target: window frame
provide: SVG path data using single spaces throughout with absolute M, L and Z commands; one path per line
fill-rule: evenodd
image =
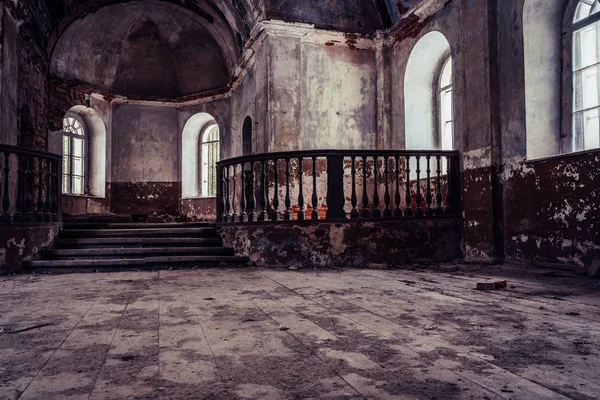
M 89 155 L 90 137 L 87 125 L 81 116 L 75 113 L 69 112 L 63 118 L 63 128 L 61 134 L 61 142 L 63 162 L 63 167 L 65 158 L 64 149 L 64 139 L 66 136 L 69 140 L 69 167 L 69 171 L 62 171 L 61 182 L 62 195 L 73 196 L 89 196 L 90 190 L 89 183 L 90 159 Z M 75 158 L 74 151 L 74 139 L 79 139 L 83 140 L 82 157 L 82 174 L 78 175 L 74 174 L 74 164 L 73 159 Z M 65 131 L 64 126 L 65 122 L 68 118 L 75 120 L 80 125 L 83 135 Z M 82 179 L 82 193 L 73 193 L 73 176 L 80 176 Z M 66 175 L 68 178 L 68 190 L 64 192 L 64 181 Z
M 199 198 L 216 198 L 217 186 L 218 185 L 216 171 L 216 163 L 220 160 L 221 142 L 221 130 L 219 125 L 215 122 L 209 123 L 201 130 L 199 137 L 198 156 L 199 172 L 198 176 L 199 180 L 199 185 L 198 190 L 199 194 Z M 210 148 L 216 144 L 217 146 L 217 159 L 213 167 L 215 172 L 214 177 L 214 194 L 210 192 L 211 183 L 209 182 L 211 166 L 205 167 L 203 154 L 205 145 L 208 146 L 208 152 L 210 155 Z M 216 140 L 208 141 L 205 140 L 206 136 L 210 134 L 213 129 L 216 128 L 218 137 Z M 204 183 L 205 173 L 207 178 L 207 184 L 208 190 L 204 191 Z
M 444 89 L 448 87 L 452 87 L 452 108 L 451 108 L 453 128 L 452 141 L 452 149 L 449 150 L 455 149 L 454 140 L 454 103 L 454 81 L 453 58 L 451 51 L 446 51 L 442 57 L 438 60 L 433 79 L 433 119 L 433 142 L 435 147 L 440 150 L 442 149 L 442 123 L 441 119 L 442 113 L 441 94 Z M 451 82 L 449 86 L 442 87 L 441 82 L 443 72 L 448 63 L 450 63 L 451 73 Z
M 576 13 L 581 0 L 571 0 L 566 4 L 563 16 L 563 37 L 562 62 L 563 68 L 561 92 L 562 91 L 561 135 L 559 143 L 559 147 L 560 154 L 568 154 L 588 151 L 597 149 L 587 149 L 583 148 L 579 149 L 575 146 L 574 109 L 574 81 L 575 71 L 573 71 L 574 41 L 574 36 L 575 32 L 600 21 L 600 11 L 578 22 L 574 22 Z

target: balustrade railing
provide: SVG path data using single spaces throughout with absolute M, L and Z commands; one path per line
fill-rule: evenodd
M 17 223 L 56 222 L 60 220 L 61 200 L 61 189 L 59 185 L 62 165 L 60 155 L 14 146 L 0 144 L 0 223 L 4 224 Z
M 223 223 L 238 223 L 262 221 L 283 221 L 315 219 L 406 218 L 428 218 L 460 215 L 461 209 L 459 151 L 372 151 L 318 150 L 259 154 L 229 159 L 217 162 L 217 210 L 218 220 Z

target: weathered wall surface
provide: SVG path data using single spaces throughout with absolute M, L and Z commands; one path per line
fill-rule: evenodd
M 0 226 L 0 274 L 20 272 L 22 261 L 29 259 L 33 256 L 41 249 L 49 245 L 53 241 L 59 230 L 60 224 L 56 223 L 48 223 L 46 224 L 33 224 L 22 226 L 12 226 L 4 225 Z
M 330 32 L 313 30 L 304 26 L 267 24 L 266 29 L 268 37 L 264 42 L 269 51 L 268 78 L 268 148 L 269 152 L 282 151 L 339 148 L 345 149 L 372 148 L 377 147 L 377 75 L 375 46 L 373 41 L 349 35 L 334 34 Z
M 181 199 L 180 214 L 191 220 L 197 220 L 215 222 L 217 217 L 216 214 L 216 198 L 199 198 L 197 199 Z
M 18 63 L 17 36 L 18 33 L 16 23 L 5 8 L 4 4 L 0 4 L 0 83 L 0 143 L 16 145 L 18 140 L 17 113 Z
M 526 107 L 532 105 L 526 101 L 525 64 L 530 59 L 525 55 L 523 14 L 526 3 L 533 0 L 511 0 L 498 5 L 498 55 L 499 97 L 499 110 L 502 141 L 499 145 L 502 151 L 503 163 L 501 178 L 503 193 L 501 200 L 503 205 L 504 245 L 506 259 L 575 265 L 588 265 L 595 259 L 600 258 L 600 240 L 598 224 L 600 220 L 599 173 L 600 155 L 597 150 L 583 153 L 558 156 L 536 161 L 527 162 L 527 155 L 543 154 L 545 147 L 539 151 L 527 147 L 531 145 L 530 134 L 537 135 L 537 130 L 529 133 L 526 121 Z M 570 126 L 557 126 L 546 133 L 548 143 L 559 142 L 556 131 L 569 138 Z M 560 3 L 557 8 L 568 10 L 566 0 L 553 0 L 552 4 Z M 548 104 L 543 107 L 555 107 L 556 97 L 547 96 Z M 532 27 L 542 32 L 546 27 Z M 561 29 L 556 23 L 550 22 L 557 29 Z M 537 36 L 537 40 L 545 40 L 543 36 Z
M 178 166 L 180 136 L 177 110 L 173 108 L 152 106 L 117 104 L 113 109 L 112 161 L 111 204 L 114 213 L 153 213 L 176 214 L 179 208 L 180 188 Z
M 519 260 L 552 263 L 558 262 L 573 265 L 590 265 L 594 259 L 600 258 L 600 163 L 600 151 L 596 150 L 579 155 L 569 155 L 528 163 L 521 162 L 506 165 L 503 174 L 505 194 L 505 247 L 506 257 Z
M 425 221 L 351 222 L 332 222 L 326 223 L 296 222 L 277 224 L 273 223 L 238 225 L 222 225 L 220 232 L 226 246 L 234 247 L 239 254 L 249 256 L 252 261 L 260 265 L 280 265 L 306 267 L 330 267 L 335 266 L 346 267 L 350 266 L 363 267 L 371 263 L 385 263 L 391 265 L 399 265 L 410 262 L 446 262 L 461 256 L 460 239 L 460 224 L 458 220 L 437 219 Z

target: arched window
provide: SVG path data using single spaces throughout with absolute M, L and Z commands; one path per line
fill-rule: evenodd
M 600 147 L 600 0 L 579 0 L 575 10 L 573 21 L 573 51 L 572 55 L 573 85 L 573 150 L 578 151 Z
M 453 108 L 452 95 L 453 91 L 452 84 L 452 58 L 448 57 L 443 63 L 440 70 L 438 84 L 438 110 L 439 118 L 440 146 L 441 150 L 453 150 Z
M 218 125 L 214 124 L 208 127 L 202 135 L 201 156 L 201 175 L 202 179 L 201 194 L 202 197 L 215 197 L 217 190 L 217 183 L 216 164 L 219 160 L 220 156 L 220 138 Z
M 63 156 L 63 167 L 62 192 L 65 194 L 82 195 L 86 192 L 86 164 L 88 137 L 84 123 L 72 116 L 66 116 L 63 121 L 63 134 L 62 138 Z
M 435 150 L 440 149 L 449 150 L 453 149 L 452 72 L 451 51 L 449 42 L 441 32 L 433 31 L 424 35 L 414 46 L 409 57 L 404 78 L 405 132 L 405 149 L 410 150 Z

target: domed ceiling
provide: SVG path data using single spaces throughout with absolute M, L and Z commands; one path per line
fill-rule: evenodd
M 229 81 L 230 73 L 236 66 L 240 54 L 237 39 L 225 23 L 214 20 L 210 23 L 196 13 L 170 3 L 153 0 L 146 0 L 106 6 L 75 21 L 67 28 L 56 43 L 51 62 L 51 71 L 54 75 L 78 82 L 90 84 L 115 93 L 128 96 L 174 98 L 226 87 Z
M 318 27 L 352 33 L 368 33 L 391 26 L 408 7 L 415 7 L 419 0 L 163 0 L 34 0 L 36 3 L 45 1 L 47 31 L 53 33 L 43 35 L 51 53 L 51 74 L 77 82 L 89 84 L 117 94 L 141 97 L 176 98 L 227 87 L 243 53 L 243 47 L 256 23 L 265 19 L 278 19 L 286 21 L 310 23 Z

